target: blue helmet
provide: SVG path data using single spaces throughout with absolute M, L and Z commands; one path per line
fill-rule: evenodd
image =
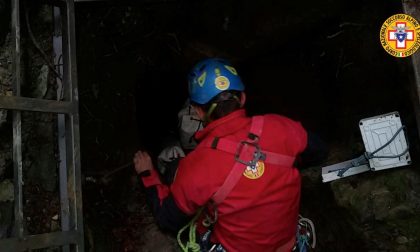
M 205 104 L 220 93 L 227 90 L 244 91 L 244 86 L 235 68 L 231 66 L 229 62 L 225 60 L 216 58 L 211 58 L 209 59 L 203 60 L 196 64 L 191 71 L 188 77 L 190 100 L 198 104 Z

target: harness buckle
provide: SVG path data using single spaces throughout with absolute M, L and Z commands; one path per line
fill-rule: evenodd
M 238 144 L 238 146 L 235 155 L 235 160 L 240 163 L 250 167 L 253 168 L 254 168 L 259 160 L 264 160 L 266 159 L 266 155 L 261 151 L 261 147 L 255 142 L 251 142 L 244 140 Z M 240 157 L 240 155 L 245 145 L 251 146 L 255 148 L 254 154 L 253 155 L 253 159 L 249 161 L 242 160 Z

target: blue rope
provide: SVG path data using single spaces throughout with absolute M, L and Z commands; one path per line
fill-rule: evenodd
M 299 235 L 298 238 L 298 244 L 299 252 L 307 252 L 307 247 L 309 247 L 309 244 L 307 235 Z

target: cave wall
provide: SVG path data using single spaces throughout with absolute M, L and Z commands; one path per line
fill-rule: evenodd
M 0 182 L 0 238 L 8 237 L 13 216 L 13 202 L 14 198 L 13 181 L 11 176 L 12 174 L 12 130 L 10 120 L 9 111 L 4 110 L 0 110 Z M 11 64 L 12 58 L 10 28 L 9 29 L 10 19 L 5 17 L 10 17 L 10 4 L 6 3 L 9 1 L 0 1 L 0 16 L 2 19 L 0 29 L 0 95 L 11 95 L 11 90 L 12 68 Z
M 419 136 L 420 134 L 420 55 L 417 53 L 412 56 L 412 62 L 414 69 L 414 74 L 411 82 L 413 83 L 411 90 L 411 99 L 413 100 L 416 116 L 418 128 Z M 408 14 L 418 20 L 420 19 L 420 2 L 412 0 L 406 0 L 408 1 L 403 1 L 403 5 L 404 13 Z

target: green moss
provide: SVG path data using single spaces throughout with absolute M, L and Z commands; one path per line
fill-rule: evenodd
M 407 192 L 410 190 L 408 180 L 406 175 L 406 171 L 400 170 L 392 170 L 394 171 L 385 172 L 381 178 L 382 179 L 385 186 L 394 194 L 395 198 L 399 201 L 405 201 Z
M 409 248 L 409 251 L 417 251 L 420 246 L 420 219 L 419 215 L 420 213 L 419 213 L 411 218 L 407 219 L 401 219 L 393 220 L 395 221 L 389 223 L 389 225 L 396 229 L 403 235 L 407 237 L 408 239 L 407 247 Z
M 5 202 L 10 201 L 10 202 L 14 200 L 14 187 L 12 182 L 8 180 L 5 180 L 0 183 L 0 202 Z

